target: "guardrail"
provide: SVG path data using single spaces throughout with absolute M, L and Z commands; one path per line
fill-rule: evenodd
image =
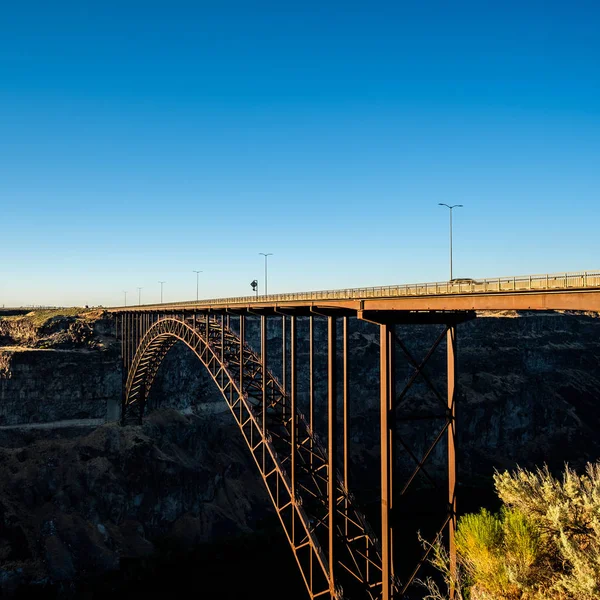
M 600 271 L 585 271 L 579 272 L 477 279 L 456 279 L 452 281 L 384 286 L 301 292 L 255 296 L 256 295 L 174 302 L 146 305 L 163 307 L 192 305 L 270 303 L 291 301 L 338 300 L 377 298 L 389 298 L 407 296 L 427 296 L 461 294 L 493 293 L 575 289 L 600 288 Z

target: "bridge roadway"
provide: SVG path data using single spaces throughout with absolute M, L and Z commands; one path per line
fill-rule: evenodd
M 110 311 L 165 310 L 177 310 L 186 309 L 205 310 L 285 308 L 321 309 L 325 308 L 349 310 L 360 317 L 363 311 L 462 311 L 487 310 L 564 310 L 600 312 L 600 270 L 565 273 L 504 277 L 473 280 L 456 280 L 452 281 L 292 293 L 208 299 L 133 306 L 112 307 Z
M 140 423 L 154 378 L 165 356 L 176 342 L 187 345 L 212 378 L 236 420 L 276 510 L 301 573 L 310 599 L 390 600 L 415 598 L 413 583 L 427 557 L 427 552 L 415 566 L 406 553 L 420 527 L 405 494 L 417 477 L 425 477 L 434 485 L 429 500 L 439 507 L 436 517 L 427 517 L 430 525 L 448 542 L 452 571 L 456 565 L 455 545 L 457 474 L 455 441 L 456 429 L 457 334 L 460 323 L 476 316 L 478 310 L 551 310 L 600 312 L 600 271 L 405 285 L 215 299 L 112 308 L 121 345 L 124 378 L 121 422 Z M 350 355 L 349 319 L 363 319 L 379 326 L 379 368 L 373 376 L 379 379 L 379 446 L 372 449 L 379 455 L 380 515 L 372 529 L 350 490 L 361 488 L 362 481 L 353 481 L 349 467 L 352 405 L 349 391 Z M 429 351 L 422 357 L 413 355 L 405 344 L 398 324 L 438 324 Z M 423 422 L 428 429 L 418 431 L 431 444 L 418 456 L 397 431 L 400 421 L 417 429 Z M 315 345 L 327 359 L 327 397 L 319 399 L 315 393 Z M 437 445 L 445 446 L 446 475 L 443 487 L 426 470 Z M 299 367 L 297 317 L 308 317 L 308 353 L 307 366 Z M 281 359 L 274 362 L 280 378 L 273 371 L 273 351 L 267 335 L 267 321 L 281 323 Z M 416 380 L 424 383 L 432 404 L 403 402 Z M 397 355 L 407 360 L 414 371 L 402 389 L 396 379 Z M 394 455 L 399 448 L 414 469 L 408 478 L 399 472 Z M 309 377 L 308 391 L 302 395 L 306 416 L 299 410 L 298 376 Z M 255 331 L 259 320 L 260 332 L 253 349 L 246 341 L 248 325 Z M 445 352 L 446 360 L 436 361 L 437 377 L 428 373 L 434 353 Z M 316 323 L 326 321 L 327 335 L 314 335 Z M 321 432 L 315 414 L 321 401 L 322 419 Z M 404 509 L 410 519 L 398 520 Z

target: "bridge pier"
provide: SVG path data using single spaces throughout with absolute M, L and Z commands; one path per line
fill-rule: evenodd
M 380 536 L 382 569 L 382 600 L 392 600 L 394 593 L 394 587 L 393 583 L 394 573 L 393 532 L 392 514 L 393 506 L 393 482 L 395 438 L 395 413 L 394 409 L 395 397 L 395 324 L 385 323 L 380 325 L 380 462 L 381 484 L 381 532 Z
M 328 316 L 328 350 L 327 354 L 328 388 L 328 416 L 327 420 L 328 428 L 328 468 L 327 472 L 328 478 L 327 494 L 328 498 L 328 553 L 330 594 L 331 600 L 336 600 L 336 556 L 335 552 L 337 520 L 337 483 L 336 479 L 337 463 L 337 372 L 336 365 L 337 353 L 336 316 Z
M 457 325 L 450 325 L 447 331 L 447 384 L 448 418 L 449 422 L 447 439 L 448 455 L 448 495 L 449 513 L 448 532 L 451 582 L 450 583 L 450 600 L 455 600 L 455 583 L 457 576 L 457 562 L 455 540 L 457 514 L 456 509 L 456 486 L 457 476 L 456 453 L 456 389 L 455 382 L 457 363 Z

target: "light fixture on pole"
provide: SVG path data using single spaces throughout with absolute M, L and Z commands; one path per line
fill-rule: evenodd
M 140 287 L 137 287 L 138 293 L 138 305 L 141 305 L 141 290 L 144 288 Z
M 265 258 L 265 274 L 264 291 L 264 295 L 266 296 L 268 292 L 267 283 L 267 257 L 274 254 L 272 253 L 259 253 L 259 255 L 263 255 Z
M 124 306 L 127 306 L 127 291 L 123 291 L 124 295 Z
M 455 205 L 450 205 L 443 203 L 438 203 L 438 205 L 445 206 L 449 208 L 450 224 L 450 280 L 454 279 L 453 278 L 452 249 L 452 209 L 458 207 L 462 207 L 464 206 L 459 204 Z
M 163 286 L 166 281 L 159 281 L 159 282 L 161 286 L 161 293 L 160 302 L 163 303 Z
M 203 271 L 194 270 L 193 272 L 197 274 L 196 279 L 197 286 L 196 294 L 196 301 L 198 301 L 199 297 L 199 273 L 202 273 Z

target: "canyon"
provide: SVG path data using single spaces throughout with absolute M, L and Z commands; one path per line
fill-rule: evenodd
M 109 312 L 90 311 L 0 315 L 0 588 L 6 597 L 91 598 L 132 589 L 171 589 L 189 580 L 221 581 L 224 597 L 243 597 L 248 589 L 261 589 L 263 598 L 280 597 L 279 577 L 267 577 L 267 569 L 287 582 L 286 597 L 305 598 L 305 591 L 287 543 L 249 453 L 226 406 L 203 367 L 187 347 L 176 345 L 165 358 L 151 392 L 147 415 L 141 427 L 118 425 L 122 376 L 114 324 Z M 491 475 L 497 470 L 546 464 L 558 471 L 567 462 L 576 469 L 600 457 L 600 320 L 596 314 L 540 313 L 479 313 L 478 318 L 459 326 L 458 429 L 459 512 L 472 510 L 491 501 Z M 379 338 L 376 326 L 353 319 L 350 323 L 351 470 L 350 488 L 369 514 L 375 515 L 378 500 L 378 382 Z M 398 434 L 418 457 L 424 453 L 436 434 L 431 423 L 402 422 L 402 413 L 433 408 L 435 401 L 424 382 L 418 379 L 399 411 Z M 325 323 L 316 323 L 316 431 L 322 438 L 326 398 Z M 424 356 L 439 331 L 439 326 L 398 326 L 398 335 L 416 358 Z M 306 410 L 307 321 L 299 319 L 299 409 Z M 273 318 L 268 331 L 271 369 L 281 378 L 281 327 Z M 443 346 L 426 367 L 437 389 L 445 389 Z M 443 478 L 445 450 L 441 443 L 432 454 L 429 473 Z M 399 353 L 397 371 L 399 385 L 407 381 L 414 370 Z M 399 449 L 397 469 L 402 478 L 415 466 Z M 258 351 L 257 323 L 248 318 L 248 342 Z M 419 477 L 413 484 L 416 499 L 428 493 L 428 480 Z

